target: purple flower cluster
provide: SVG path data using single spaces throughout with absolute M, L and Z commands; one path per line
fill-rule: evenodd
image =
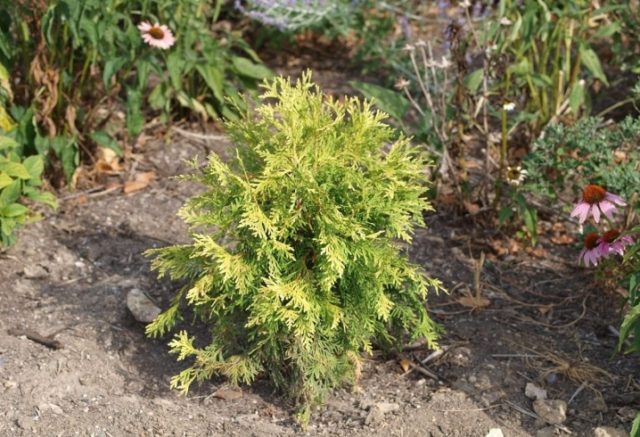
M 601 186 L 594 184 L 590 184 L 583 189 L 582 198 L 574 208 L 571 214 L 572 217 L 578 217 L 579 221 L 582 225 L 591 215 L 595 222 L 599 223 L 601 217 L 604 216 L 609 220 L 613 220 L 613 214 L 617 206 L 626 206 L 625 202 L 621 197 L 607 191 Z M 624 235 L 616 229 L 611 229 L 600 235 L 595 232 L 587 233 L 584 239 L 584 247 L 580 254 L 579 259 L 585 266 L 593 265 L 594 266 L 598 265 L 599 260 L 614 254 L 623 255 L 626 247 L 634 243 L 633 238 L 628 235 Z
M 292 31 L 314 25 L 319 23 L 326 18 L 336 15 L 345 7 L 354 6 L 362 0 L 311 0 L 310 0 L 235 0 L 234 4 L 235 8 L 247 16 L 266 25 L 275 27 L 282 31 Z

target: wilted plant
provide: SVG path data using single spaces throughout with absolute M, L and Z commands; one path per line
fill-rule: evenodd
M 441 290 L 440 281 L 426 277 L 404 254 L 404 243 L 410 243 L 413 227 L 423 224 L 422 214 L 432 208 L 425 198 L 425 157 L 404 138 L 394 140 L 393 130 L 381 122 L 386 115 L 372 110 L 371 105 L 350 97 L 343 102 L 324 97 L 306 74 L 294 85 L 280 77 L 265 87 L 264 102 L 256 111 L 226 126 L 239 149 L 235 161 L 225 165 L 217 155 L 211 155 L 204 171 L 190 178 L 204 184 L 208 191 L 189 200 L 179 215 L 194 228 L 193 243 L 148 251 L 155 258 L 152 266 L 164 275 L 187 282 L 174 299 L 171 307 L 146 328 L 149 335 L 159 336 L 174 328 L 181 318 L 183 302 L 211 329 L 210 345 L 198 348 L 195 337 L 183 329 L 169 345 L 179 360 L 194 358 L 190 367 L 172 379 L 171 386 L 186 393 L 192 383 L 220 374 L 234 383 L 250 383 L 263 374 L 298 403 L 301 422 L 307 423 L 311 406 L 322 399 L 328 390 L 346 382 L 357 382 L 363 352 L 371 352 L 374 345 L 395 346 L 407 339 L 425 338 L 428 345 L 435 345 L 439 330 L 426 313 L 425 300 L 428 289 Z

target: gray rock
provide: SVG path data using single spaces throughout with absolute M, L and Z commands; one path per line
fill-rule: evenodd
M 536 433 L 536 437 L 555 437 L 555 428 L 551 426 L 550 426 L 539 429 Z
M 562 424 L 566 419 L 567 405 L 565 401 L 559 400 L 540 400 L 542 399 L 533 401 L 533 409 L 540 417 L 549 423 L 554 424 Z
M 525 394 L 529 399 L 538 400 L 543 400 L 547 399 L 547 391 L 539 387 L 532 383 L 528 382 L 525 388 Z
M 41 279 L 45 278 L 49 276 L 49 272 L 42 266 L 37 264 L 33 264 L 31 265 L 27 265 L 23 270 L 23 274 L 26 279 Z
M 369 412 L 365 420 L 365 425 L 370 425 L 382 422 L 384 420 L 385 414 L 398 410 L 401 407 L 396 403 L 378 402 L 370 407 Z
M 127 306 L 130 311 L 136 320 L 143 323 L 150 323 L 162 312 L 146 295 L 143 291 L 137 288 L 132 288 L 127 295 Z
M 606 426 L 604 427 L 598 427 L 593 429 L 593 437 L 629 437 L 629 434 L 623 429 Z

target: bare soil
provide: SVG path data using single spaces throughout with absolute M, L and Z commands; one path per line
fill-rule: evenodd
M 590 435 L 594 427 L 606 425 L 628 430 L 635 411 L 640 408 L 639 357 L 614 354 L 615 338 L 607 326 L 618 326 L 620 301 L 612 291 L 598 286 L 589 272 L 570 265 L 577 249 L 543 243 L 543 255 L 498 254 L 486 243 L 502 236 L 495 231 L 482 230 L 466 217 L 442 213 L 428 216 L 429 229 L 418 231 L 411 252 L 412 258 L 451 290 L 451 294 L 430 298 L 431 312 L 447 330 L 440 344 L 446 352 L 420 370 L 405 372 L 400 364 L 418 363 L 432 353 L 419 344 L 407 349 L 403 358 L 378 354 L 367 358 L 362 381 L 356 389 L 340 388 L 315 412 L 306 433 L 292 420 L 292 407 L 263 380 L 237 391 L 217 378 L 182 396 L 169 389 L 169 379 L 183 367 L 167 351 L 168 338 L 155 341 L 144 336 L 144 325 L 136 322 L 126 307 L 126 293 L 134 287 L 144 290 L 161 308 L 166 306 L 178 285 L 157 280 L 142 252 L 150 248 L 188 240 L 187 230 L 175 214 L 186 198 L 201 189 L 169 177 L 188 170 L 181 160 L 215 151 L 228 154 L 231 146 L 223 141 L 194 141 L 175 136 L 172 142 L 149 141 L 137 169 L 155 171 L 159 177 L 146 189 L 127 195 L 121 193 L 70 195 L 55 214 L 22 230 L 18 244 L 0 256 L 0 435 L 181 436 L 185 435 L 258 436 L 303 435 L 483 436 L 496 427 L 506 436 L 555 435 Z M 527 381 L 547 389 L 549 398 L 570 401 L 565 422 L 555 427 L 534 415 L 531 400 L 523 395 Z M 455 302 L 476 289 L 476 283 L 489 305 L 473 310 Z M 22 329 L 52 337 L 64 347 L 53 350 L 20 334 Z M 474 274 L 481 251 L 489 256 L 476 279 Z M 392 411 L 378 415 L 379 406 Z M 231 390 L 230 394 L 217 392 L 220 388 Z

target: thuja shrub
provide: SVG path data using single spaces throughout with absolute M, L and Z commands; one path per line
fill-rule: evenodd
M 220 374 L 234 383 L 250 383 L 262 374 L 297 403 L 299 419 L 306 424 L 312 406 L 321 400 L 328 390 L 344 383 L 357 383 L 362 352 L 371 352 L 374 346 L 395 347 L 405 340 L 425 339 L 428 345 L 434 346 L 440 330 L 428 315 L 424 305 L 428 290 L 441 290 L 440 281 L 430 278 L 408 260 L 405 252 L 415 227 L 423 224 L 423 213 L 432 209 L 425 197 L 425 158 L 406 138 L 394 139 L 394 131 L 382 122 L 386 115 L 372 110 L 371 104 L 351 97 L 341 102 L 323 95 L 307 73 L 294 85 L 281 77 L 264 85 L 263 103 L 238 121 L 226 124 L 237 147 L 236 159 L 227 165 L 214 153 L 203 170 L 189 177 L 203 184 L 207 191 L 188 200 L 179 214 L 193 228 L 192 243 L 148 251 L 160 275 L 185 280 L 187 284 L 177 293 L 171 307 L 146 328 L 149 335 L 159 336 L 175 328 L 186 306 L 210 329 L 209 345 L 198 347 L 204 341 L 184 330 L 177 333 L 169 345 L 180 361 L 191 358 L 191 365 L 171 380 L 171 386 L 186 393 L 192 383 Z

